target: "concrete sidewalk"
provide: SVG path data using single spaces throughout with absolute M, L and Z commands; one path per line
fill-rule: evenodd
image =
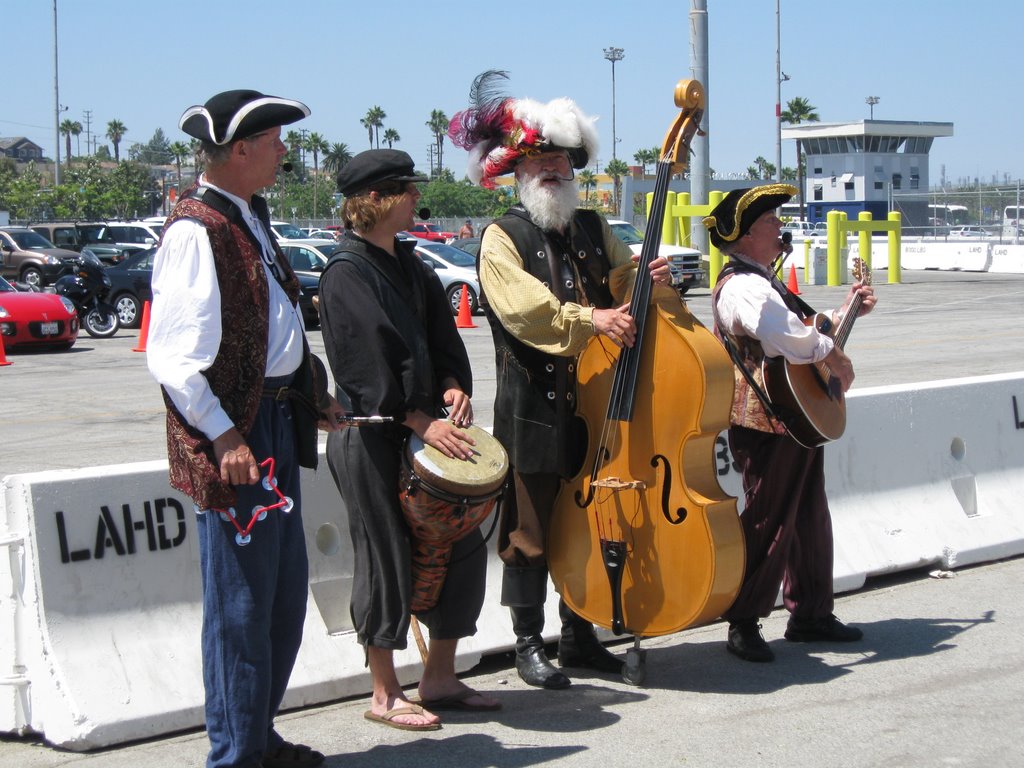
M 736 659 L 724 650 L 725 629 L 721 623 L 643 642 L 648 651 L 646 686 L 630 687 L 619 680 L 577 675 L 568 691 L 547 691 L 526 687 L 510 669 L 508 657 L 489 657 L 466 679 L 473 687 L 493 692 L 505 704 L 502 712 L 483 714 L 445 713 L 443 730 L 419 734 L 385 728 L 362 719 L 368 700 L 360 698 L 282 715 L 277 723 L 284 737 L 314 746 L 327 754 L 327 768 L 439 767 L 617 766 L 947 766 L 989 768 L 1022 765 L 1024 750 L 1019 736 L 1024 726 L 1024 642 L 1024 606 L 1018 593 L 1024 580 L 1024 559 L 1016 559 L 946 574 L 911 573 L 870 583 L 865 590 L 838 599 L 836 615 L 865 629 L 863 643 L 829 647 L 788 643 L 782 639 L 787 613 L 778 609 L 764 624 L 764 633 L 778 656 L 773 664 L 754 664 Z M 0 737 L 0 765 L 21 768 L 102 768 L 203 766 L 207 745 L 204 731 L 83 754 L 58 751 L 28 738 Z

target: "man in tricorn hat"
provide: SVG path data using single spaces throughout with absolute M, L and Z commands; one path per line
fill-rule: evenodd
M 468 176 L 475 182 L 492 189 L 498 176 L 514 173 L 521 202 L 483 231 L 478 268 L 484 305 L 494 338 L 497 362 L 497 388 L 494 412 L 494 434 L 508 449 L 514 483 L 504 502 L 498 547 L 504 565 L 501 603 L 510 607 L 516 641 L 516 670 L 526 684 L 548 688 L 567 688 L 572 681 L 546 658 L 543 636 L 548 575 L 546 545 L 549 522 L 561 481 L 574 475 L 582 459 L 573 455 L 580 442 L 574 434 L 575 360 L 595 334 L 603 334 L 622 347 L 633 345 L 636 327 L 625 301 L 636 271 L 630 251 L 596 212 L 577 208 L 579 198 L 573 170 L 585 167 L 597 151 L 597 135 L 592 121 L 569 98 L 559 98 L 545 104 L 528 99 L 508 99 L 495 92 L 495 84 L 507 75 L 493 70 L 477 77 L 471 91 L 472 106 L 452 119 L 449 134 L 455 144 L 469 150 Z M 560 601 L 561 633 L 557 651 L 562 668 L 585 667 L 605 672 L 620 672 L 623 662 L 600 645 L 592 625 Z M 650 266 L 655 282 L 667 283 L 670 275 L 665 258 L 658 258 Z
M 223 92 L 184 112 L 179 127 L 200 141 L 207 169 L 176 205 L 164 228 L 152 279 L 154 296 L 148 345 L 148 365 L 161 387 L 166 405 L 170 484 L 193 499 L 196 508 L 203 590 L 202 650 L 207 730 L 211 744 L 207 768 L 247 767 L 282 768 L 320 765 L 325 756 L 307 746 L 285 742 L 273 725 L 299 649 L 307 599 L 308 566 L 301 512 L 299 466 L 315 467 L 317 458 L 316 425 L 335 431 L 342 410 L 326 390 L 326 371 L 308 350 L 297 302 L 300 285 L 270 232 L 267 204 L 255 192 L 272 184 L 286 150 L 280 139 L 281 127 L 310 115 L 304 103 L 248 90 Z M 272 510 L 244 533 L 253 514 L 280 501 L 275 489 L 260 483 L 261 467 L 273 458 L 274 484 L 292 503 Z
M 823 447 L 806 448 L 789 435 L 783 421 L 786 417 L 768 402 L 760 366 L 765 357 L 782 356 L 792 364 L 826 363 L 845 393 L 855 377 L 851 361 L 829 336 L 802 321 L 814 312 L 788 290 L 775 273 L 774 264 L 788 244 L 780 239 L 781 223 L 775 210 L 797 192 L 791 185 L 775 184 L 731 191 L 703 221 L 713 245 L 729 256 L 729 263 L 721 273 L 712 295 L 717 329 L 736 365 L 734 396 L 729 429 L 729 446 L 742 472 L 745 506 L 741 519 L 746 545 L 745 578 L 733 605 L 723 616 L 729 623 L 727 650 L 746 661 L 769 662 L 775 655 L 760 633 L 759 618 L 769 616 L 782 584 L 784 603 L 791 615 L 784 637 L 795 642 L 827 641 L 848 642 L 860 640 L 863 632 L 840 622 L 833 614 L 833 547 L 831 521 L 824 485 Z M 876 302 L 872 287 L 858 282 L 852 286 L 841 309 L 831 313 L 834 324 L 847 312 L 856 294 L 862 298 L 859 314 L 870 312 Z

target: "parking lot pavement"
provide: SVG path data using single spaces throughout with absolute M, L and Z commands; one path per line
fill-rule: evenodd
M 161 396 L 146 367 L 145 354 L 131 351 L 139 344 L 137 330 L 121 330 L 113 339 L 94 339 L 83 334 L 70 352 L 33 352 L 8 355 L 13 364 L 0 369 L 0 392 L 3 398 L 3 439 L 0 443 L 0 474 L 165 459 L 164 414 Z M 888 285 L 883 271 L 876 274 L 879 302 L 874 312 L 858 320 L 846 348 L 856 369 L 855 389 L 1024 370 L 1024 275 L 916 271 L 903 273 L 903 284 Z M 478 425 L 492 425 L 495 367 L 490 331 L 483 315 L 475 315 L 476 328 L 460 330 L 469 352 L 475 378 L 473 403 Z M 846 287 L 801 286 L 803 298 L 821 311 L 842 303 Z M 692 313 L 705 324 L 711 324 L 710 291 L 700 288 L 687 297 Z M 322 334 L 317 329 L 309 333 L 311 348 L 323 356 Z

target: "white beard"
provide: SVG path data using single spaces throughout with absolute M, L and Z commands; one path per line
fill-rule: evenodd
M 575 180 L 558 179 L 558 186 L 553 188 L 542 183 L 542 177 L 536 176 L 518 180 L 518 191 L 521 202 L 529 213 L 534 223 L 544 230 L 563 231 L 572 219 L 578 204 L 578 194 Z

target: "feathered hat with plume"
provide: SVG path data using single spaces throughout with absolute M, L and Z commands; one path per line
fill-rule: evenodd
M 494 178 L 511 172 L 518 161 L 524 157 L 548 151 L 566 150 L 575 169 L 583 168 L 597 151 L 598 140 L 593 118 L 587 116 L 569 98 L 557 98 L 545 104 L 531 99 L 513 99 L 501 94 L 499 81 L 508 80 L 508 75 L 505 71 L 489 70 L 476 77 L 470 91 L 470 107 L 455 114 L 450 122 L 448 135 L 454 144 L 469 151 L 468 177 L 475 183 L 487 188 L 494 188 Z

